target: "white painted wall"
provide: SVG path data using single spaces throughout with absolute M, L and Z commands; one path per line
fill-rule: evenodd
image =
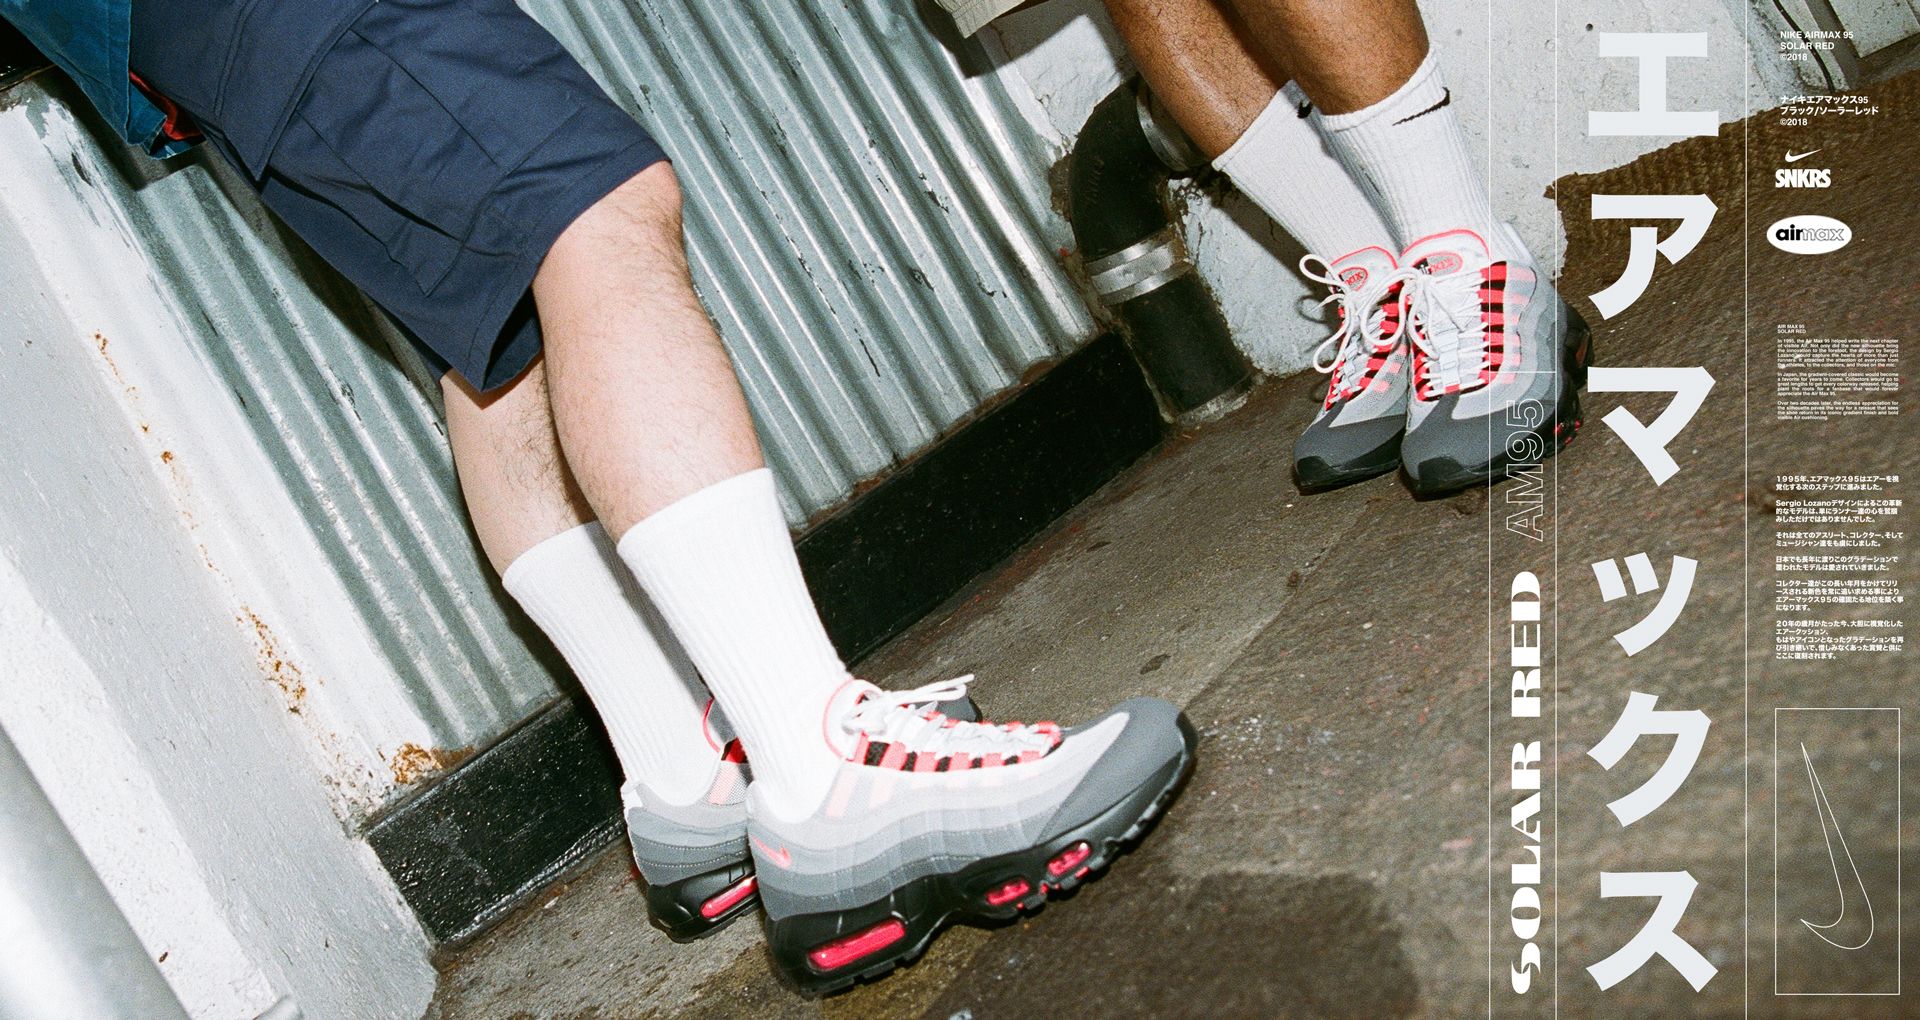
M 90 374 L 125 430 L 114 445 L 148 469 L 159 486 L 155 512 L 166 513 L 199 551 L 203 571 L 223 594 L 225 617 L 254 647 L 259 682 L 281 694 L 283 711 L 308 734 L 306 753 L 322 773 L 341 818 L 361 817 L 388 801 L 396 784 L 389 758 L 405 743 L 433 746 L 427 726 L 405 695 L 401 681 L 367 634 L 362 607 L 349 595 L 262 451 L 250 441 L 236 396 L 183 338 L 182 310 L 154 282 L 147 247 L 158 242 L 122 219 L 120 209 L 89 194 L 90 184 L 117 176 L 68 107 L 24 88 L 28 102 L 0 113 L 0 152 L 20 154 L 0 195 L 0 216 L 11 220 L 23 242 L 7 257 L 37 266 L 41 293 L 73 324 L 70 336 L 32 338 L 33 318 L 13 316 L 16 341 L 40 341 L 74 360 L 73 371 Z M 203 201 L 173 175 L 145 183 L 144 188 L 175 191 L 181 203 Z M 100 480 L 94 488 L 109 497 L 116 483 Z
M 70 168 L 105 174 L 64 108 L 38 104 L 0 109 L 0 151 L 52 156 L 9 163 L 0 211 L 0 405 L 10 412 L 0 439 L 6 494 L 0 505 L 0 640 L 11 650 L 0 663 L 0 718 L 141 937 L 194 1015 L 231 1020 L 290 995 L 310 1020 L 410 1017 L 423 1011 L 435 982 L 426 939 L 371 851 L 349 831 L 354 806 L 380 788 L 382 732 L 336 727 L 336 721 L 388 710 L 385 732 L 421 731 L 380 671 L 355 672 L 367 660 L 350 600 L 329 586 L 285 493 L 239 427 L 234 395 L 178 343 L 174 311 L 157 294 L 133 232 L 76 193 Z
M 1723 122 L 1744 117 L 1743 71 L 1753 67 L 1755 109 L 1772 104 L 1772 98 L 1801 86 L 1772 50 L 1772 25 L 1757 16 L 1743 26 L 1746 0 L 1605 0 L 1527 3 L 1484 0 L 1422 0 L 1430 36 L 1473 147 L 1487 153 L 1495 209 L 1512 222 L 1538 258 L 1558 265 L 1563 232 L 1546 188 L 1559 176 L 1614 167 L 1667 143 L 1656 139 L 1585 139 L 1587 109 L 1635 109 L 1638 84 L 1636 65 L 1595 56 L 1594 32 L 1708 32 L 1712 59 L 1675 63 L 1670 92 L 1673 109 L 1717 109 Z M 1174 192 L 1186 209 L 1185 235 L 1199 270 L 1216 293 L 1239 344 L 1264 371 L 1280 375 L 1301 370 L 1326 330 L 1299 312 L 1309 292 L 1293 268 L 1301 251 L 1259 211 L 1222 183 L 1203 188 L 1184 182 Z M 1032 92 L 1034 119 L 1064 155 L 1093 106 L 1134 70 L 1099 0 L 1057 0 L 1001 18 L 982 34 L 1001 71 Z M 1745 39 L 1755 39 L 1750 66 Z
M 173 819 L 152 774 L 134 766 L 138 754 L 99 680 L 61 628 L 47 615 L 10 561 L 0 556 L 0 630 L 9 651 L 0 660 L 0 719 L 93 865 L 191 1015 L 203 1017 L 253 1017 L 273 1003 L 274 996 L 265 975 L 246 958 Z

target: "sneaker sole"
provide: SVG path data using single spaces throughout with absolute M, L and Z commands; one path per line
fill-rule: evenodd
M 1294 479 L 1297 489 L 1303 494 L 1314 494 L 1346 486 L 1391 472 L 1400 465 L 1400 439 L 1397 435 L 1394 440 L 1359 458 L 1338 464 L 1332 463 L 1323 458 L 1310 456 L 1296 460 L 1294 464 Z
M 714 935 L 742 916 L 755 911 L 760 904 L 754 867 L 750 856 L 744 856 L 738 862 L 676 882 L 658 886 L 646 885 L 644 891 L 650 923 L 676 943 L 687 944 Z M 957 701 L 950 715 L 964 721 L 977 721 L 982 717 L 978 705 L 970 696 Z
M 715 934 L 739 918 L 759 908 L 757 882 L 751 858 L 744 858 L 737 863 L 672 883 L 646 887 L 645 895 L 650 922 L 676 943 L 691 943 Z
M 1176 795 L 1193 770 L 1197 736 L 1184 715 L 1179 716 L 1183 753 L 1160 769 L 1130 795 L 1095 818 L 1025 850 L 977 861 L 956 872 L 922 877 L 906 883 L 881 900 L 853 909 L 768 920 L 768 944 L 778 971 L 803 993 L 823 996 L 884 975 L 918 958 L 941 931 L 954 921 L 1003 922 L 1042 907 L 1050 895 L 1070 891 L 1100 875 L 1115 858 L 1137 843 Z
M 1592 351 L 1591 330 L 1579 313 L 1569 308 L 1569 332 L 1562 364 L 1570 385 L 1564 387 L 1553 421 L 1530 431 L 1541 440 L 1545 453 L 1539 461 L 1513 457 L 1504 451 L 1484 465 L 1464 466 L 1448 459 L 1429 460 L 1420 465 L 1417 473 L 1411 469 L 1403 471 L 1404 481 L 1417 498 L 1430 498 L 1450 495 L 1468 488 L 1489 485 L 1504 480 L 1510 468 L 1544 462 L 1572 442 L 1582 425 L 1579 391 L 1586 386 Z

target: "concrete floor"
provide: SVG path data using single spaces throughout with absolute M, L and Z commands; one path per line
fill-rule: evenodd
M 1743 354 L 1740 135 L 1688 141 L 1611 173 L 1560 182 L 1571 237 L 1567 292 L 1593 293 L 1625 263 L 1624 230 L 1584 222 L 1589 192 L 1709 192 L 1723 210 L 1704 243 L 1626 313 L 1595 328 L 1601 365 L 1706 365 L 1718 384 L 1675 450 L 1683 471 L 1659 489 L 1598 419 L 1617 399 L 1590 396 L 1585 432 L 1552 467 L 1552 542 L 1531 544 L 1501 531 L 1507 489 L 1415 502 L 1394 477 L 1305 498 L 1288 481 L 1290 442 L 1316 408 L 1319 377 L 1271 382 L 1231 419 L 1178 438 L 1098 494 L 994 576 L 863 664 L 868 677 L 895 687 L 977 672 L 977 698 L 997 717 L 1081 719 L 1131 694 L 1157 694 L 1181 703 L 1204 736 L 1196 776 L 1159 828 L 1102 880 L 1008 928 L 951 930 L 917 965 L 833 999 L 805 1001 L 775 983 L 751 921 L 697 947 L 675 947 L 646 926 L 633 872 L 619 848 L 448 964 L 435 1016 L 453 1018 L 624 1018 L 1433 1017 L 1513 1015 L 1624 1016 L 1899 1016 L 1901 1000 L 1774 997 L 1773 708 L 1794 705 L 1904 705 L 1917 678 L 1911 654 L 1803 668 L 1771 660 L 1771 503 L 1745 504 L 1781 471 L 1900 469 L 1918 440 L 1910 391 L 1896 421 L 1779 425 L 1772 418 L 1774 324 L 1806 321 L 1815 335 L 1903 336 L 1916 310 L 1907 238 L 1920 236 L 1920 142 L 1886 116 L 1821 133 L 1841 182 L 1814 210 L 1800 193 L 1771 190 L 1772 157 L 1755 157 L 1752 226 L 1813 210 L 1851 222 L 1861 236 L 1848 251 L 1810 263 L 1773 251 L 1753 235 L 1750 349 Z M 1548 856 L 1546 974 L 1524 1000 L 1507 992 L 1507 968 L 1519 946 L 1506 924 L 1507 870 L 1521 847 L 1506 821 L 1505 748 L 1525 733 L 1490 712 L 1505 681 L 1505 582 L 1520 568 L 1542 572 L 1557 621 L 1550 716 L 1530 732 L 1549 741 Z M 1601 993 L 1583 969 L 1620 947 L 1646 919 L 1650 902 L 1599 898 L 1599 872 L 1684 869 L 1701 883 L 1678 930 L 1720 969 L 1698 994 L 1661 961 Z M 1668 741 L 1644 741 L 1611 773 L 1584 754 L 1607 732 L 1631 689 L 1660 695 L 1662 708 L 1704 710 L 1713 723 L 1706 749 L 1679 794 L 1648 818 L 1624 830 L 1603 807 L 1653 774 Z M 1883 791 L 1898 761 L 1872 726 L 1835 729 L 1823 771 L 1871 885 L 1915 843 L 1890 798 L 1847 801 L 1847 791 Z M 1676 553 L 1702 564 L 1680 626 L 1631 661 L 1610 640 L 1651 603 L 1600 604 L 1587 563 L 1646 551 L 1664 574 Z M 1795 918 L 1829 915 L 1832 892 L 1783 890 L 1781 945 L 1794 953 Z M 1781 823 L 1783 862 L 1818 849 L 1820 828 Z M 1920 79 L 1909 76 L 1878 90 L 1883 109 L 1920 109 Z M 1756 125 L 1755 154 L 1809 140 Z M 1842 979 L 1872 970 L 1860 954 L 1815 966 Z M 1628 404 L 1650 421 L 1662 403 L 1635 397 Z M 1749 446 L 1741 444 L 1743 394 L 1751 395 Z M 1910 558 L 1897 568 L 1910 590 L 1917 571 Z

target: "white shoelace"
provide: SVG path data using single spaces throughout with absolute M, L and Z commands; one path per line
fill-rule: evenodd
M 1380 299 L 1399 274 L 1390 272 L 1383 281 L 1373 281 L 1373 286 L 1356 291 L 1334 273 L 1331 265 L 1321 256 L 1309 254 L 1300 259 L 1299 270 L 1307 279 L 1325 285 L 1330 293 L 1316 305 L 1338 304 L 1340 314 L 1340 326 L 1315 348 L 1312 361 L 1313 368 L 1322 374 L 1329 374 L 1340 368 L 1341 379 L 1349 379 L 1371 351 L 1382 344 L 1386 309 Z M 1309 263 L 1318 263 L 1326 272 L 1316 272 Z
M 998 753 L 1009 760 L 1028 750 L 1044 753 L 1056 744 L 1059 730 L 1051 724 L 1032 725 L 977 723 L 950 720 L 936 711 L 939 704 L 964 698 L 972 674 L 904 691 L 887 691 L 864 681 L 856 681 L 861 695 L 839 723 L 848 735 L 864 734 L 874 743 L 899 743 L 909 751 L 944 756 L 959 752 L 978 757 Z
M 1401 283 L 1400 300 L 1404 330 L 1410 333 L 1412 342 L 1427 358 L 1429 387 L 1435 389 L 1476 384 L 1482 371 L 1489 363 L 1488 337 L 1480 300 L 1481 267 L 1464 266 L 1449 273 L 1429 274 L 1413 268 L 1400 269 L 1391 277 Z

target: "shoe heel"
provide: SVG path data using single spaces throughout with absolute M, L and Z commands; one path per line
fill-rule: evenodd
M 757 878 L 749 863 L 743 862 L 675 882 L 647 886 L 645 892 L 650 922 L 674 941 L 684 943 L 696 941 L 717 932 L 759 905 Z
M 809 995 L 825 995 L 848 987 L 860 980 L 877 977 L 916 958 L 947 919 L 962 908 L 944 876 L 928 876 L 906 883 L 885 898 L 856 908 L 767 919 L 767 944 L 777 970 L 798 990 Z

